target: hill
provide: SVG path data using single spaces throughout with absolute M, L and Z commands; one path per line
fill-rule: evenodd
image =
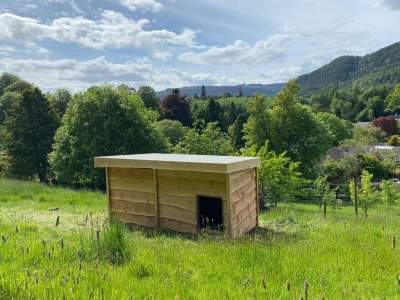
M 207 95 L 215 96 L 223 94 L 228 93 L 234 96 L 238 95 L 240 86 L 242 89 L 244 96 L 251 96 L 257 93 L 266 94 L 264 95 L 272 96 L 276 95 L 283 87 L 285 83 L 279 83 L 275 84 L 253 84 L 230 86 L 206 86 Z M 181 95 L 192 97 L 197 94 L 197 95 L 201 95 L 201 86 L 189 86 L 179 88 Z M 157 95 L 161 98 L 163 98 L 171 92 L 173 88 L 171 88 L 157 92 Z
M 386 85 L 391 87 L 400 82 L 400 42 L 394 44 L 379 50 L 373 53 L 362 57 L 354 56 L 343 56 L 336 59 L 330 63 L 308 74 L 300 76 L 297 80 L 301 87 L 301 94 L 306 95 L 332 88 L 344 88 L 353 85 L 357 85 L 363 88 L 379 85 Z

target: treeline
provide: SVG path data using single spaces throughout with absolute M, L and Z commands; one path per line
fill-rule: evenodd
M 354 122 L 365 122 L 372 121 L 378 117 L 398 114 L 400 111 L 400 85 L 397 85 L 393 90 L 385 86 L 371 87 L 365 90 L 363 90 L 357 86 L 355 86 L 347 90 L 338 90 L 332 89 L 329 91 L 315 94 L 310 97 L 310 101 L 316 111 L 323 111 L 332 113 L 341 118 L 347 120 Z
M 125 85 L 115 86 L 105 85 L 92 87 L 74 95 L 63 89 L 51 94 L 46 94 L 30 84 L 13 75 L 3 74 L 0 78 L 0 172 L 9 177 L 31 179 L 77 187 L 104 188 L 103 171 L 93 168 L 93 158 L 97 156 L 156 152 L 221 155 L 245 155 L 260 156 L 263 162 L 260 171 L 260 178 L 263 188 L 277 201 L 290 200 L 305 196 L 303 186 L 315 185 L 315 178 L 326 178 L 330 187 L 333 183 L 341 184 L 349 193 L 348 180 L 360 177 L 364 169 L 378 178 L 387 179 L 396 175 L 397 169 L 389 159 L 359 152 L 354 158 L 356 162 L 335 162 L 323 160 L 328 149 L 340 145 L 349 147 L 383 142 L 397 131 L 397 125 L 388 125 L 393 119 L 375 121 L 375 126 L 364 128 L 356 127 L 347 119 L 332 113 L 331 104 L 317 106 L 313 96 L 308 102 L 299 96 L 299 88 L 295 81 L 290 81 L 276 97 L 257 96 L 249 98 L 243 104 L 243 97 L 217 99 L 207 96 L 205 91 L 200 99 L 189 99 L 180 95 L 179 90 L 175 90 L 161 101 L 152 87 L 145 86 L 136 90 Z M 399 89 L 382 94 L 392 99 Z M 372 94 L 369 90 L 359 95 Z

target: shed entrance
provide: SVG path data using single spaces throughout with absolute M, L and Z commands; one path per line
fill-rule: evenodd
M 200 229 L 208 228 L 215 229 L 223 229 L 223 211 L 222 200 L 221 198 L 217 198 L 202 196 L 198 196 L 198 225 Z

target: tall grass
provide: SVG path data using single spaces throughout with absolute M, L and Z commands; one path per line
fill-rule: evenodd
M 105 201 L 103 209 L 97 202 L 91 207 L 90 201 L 97 201 L 92 193 L 49 188 L 30 183 L 21 183 L 30 199 L 26 204 L 20 193 L 13 207 L 11 203 L 14 196 L 10 192 L 0 206 L 0 299 L 301 299 L 322 299 L 400 299 L 400 271 L 399 248 L 393 245 L 393 238 L 398 238 L 400 225 L 400 209 L 380 207 L 371 210 L 368 220 L 355 219 L 351 207 L 328 209 L 327 221 L 317 206 L 288 204 L 261 215 L 262 228 L 249 235 L 233 240 L 223 234 L 205 233 L 199 236 L 192 236 L 154 230 L 127 231 L 121 224 L 112 224 L 109 228 L 105 222 Z M 9 210 L 28 209 L 39 214 L 55 205 L 67 210 L 81 221 L 68 224 L 62 214 L 57 227 L 55 216 L 61 212 L 54 212 L 49 222 L 39 222 L 35 219 L 28 219 L 22 215 L 13 215 Z M 13 188 L 17 182 L 0 180 L 0 194 Z M 71 194 L 81 208 L 72 209 L 61 196 Z M 37 196 L 43 193 L 43 188 L 52 191 L 44 203 Z M 101 219 L 92 221 L 89 211 L 97 211 Z

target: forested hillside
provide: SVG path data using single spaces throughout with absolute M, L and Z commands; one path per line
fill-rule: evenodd
M 348 88 L 352 86 L 358 86 L 362 88 L 367 88 L 372 86 L 383 85 L 388 87 L 392 87 L 400 81 L 400 43 L 396 43 L 371 54 L 362 57 L 348 56 L 339 57 L 328 64 L 308 74 L 300 76 L 297 81 L 301 88 L 301 94 L 305 95 L 309 95 L 316 92 L 325 91 L 334 88 Z
M 264 94 L 268 96 L 273 96 L 277 94 L 283 87 L 285 83 L 277 83 L 275 84 L 248 84 L 233 86 L 207 86 L 203 87 L 207 90 L 208 95 L 213 96 L 218 96 L 224 94 L 235 96 L 241 94 L 244 96 L 251 96 L 257 93 Z M 188 87 L 184 87 L 180 88 L 181 94 L 189 97 L 200 96 L 202 87 L 200 86 L 192 86 Z M 162 98 L 171 93 L 173 89 L 168 89 L 161 91 L 157 92 L 157 95 Z

